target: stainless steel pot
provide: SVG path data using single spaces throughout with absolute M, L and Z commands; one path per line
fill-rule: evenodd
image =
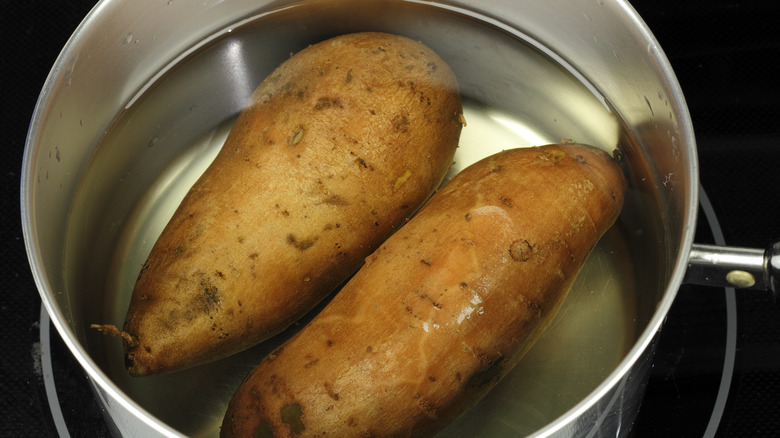
M 433 47 L 450 63 L 460 80 L 469 122 L 454 170 L 497 149 L 570 139 L 621 150 L 632 187 L 621 219 L 596 250 L 556 321 L 519 367 L 489 397 L 442 435 L 447 436 L 539 435 L 546 436 L 626 435 L 638 411 L 659 330 L 681 282 L 720 284 L 777 291 L 780 244 L 766 250 L 704 246 L 692 243 L 697 210 L 698 173 L 694 135 L 683 95 L 660 46 L 627 2 L 619 0 L 498 0 L 430 2 L 419 0 L 310 1 L 206 0 L 134 1 L 103 0 L 89 13 L 60 54 L 44 86 L 30 126 L 22 173 L 22 219 L 31 267 L 44 304 L 61 336 L 87 373 L 117 435 L 140 436 L 216 435 L 225 403 L 243 376 L 280 338 L 221 362 L 169 376 L 131 380 L 123 371 L 120 345 L 88 329 L 91 322 L 120 324 L 135 276 L 145 255 L 184 191 L 209 161 L 254 87 L 288 54 L 327 36 L 358 30 L 382 30 L 410 35 Z

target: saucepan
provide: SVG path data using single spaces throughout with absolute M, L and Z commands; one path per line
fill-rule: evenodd
M 630 185 L 621 217 L 596 247 L 553 323 L 523 360 L 484 400 L 442 432 L 440 436 L 559 436 L 626 435 L 639 410 L 660 329 L 681 283 L 690 282 L 777 291 L 780 244 L 764 249 L 716 247 L 693 243 L 698 203 L 698 169 L 694 131 L 680 86 L 661 48 L 637 13 L 625 0 L 298 0 L 101 0 L 68 40 L 45 83 L 31 121 L 24 158 L 21 188 L 23 230 L 31 268 L 43 302 L 61 336 L 86 373 L 113 431 L 124 436 L 216 436 L 229 397 L 255 363 L 307 320 L 259 346 L 223 360 L 168 375 L 132 378 L 125 372 L 120 342 L 90 329 L 90 323 L 122 323 L 134 280 L 158 234 L 187 190 L 213 158 L 252 91 L 273 68 L 306 45 L 346 32 L 371 30 L 398 33 L 426 43 L 449 63 L 459 79 L 467 122 L 451 173 L 497 150 L 572 140 L 619 152 Z

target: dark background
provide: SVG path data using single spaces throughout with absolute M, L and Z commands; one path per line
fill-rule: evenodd
M 780 34 L 776 25 L 780 15 L 780 1 L 675 0 L 636 0 L 632 2 L 656 36 L 675 69 L 690 109 L 698 142 L 702 185 L 710 198 L 728 245 L 762 248 L 780 237 Z M 3 1 L 0 29 L 2 33 L 2 118 L 2 211 L 0 231 L 2 238 L 0 323 L 3 327 L 0 360 L 0 436 L 46 436 L 55 434 L 34 344 L 39 342 L 40 301 L 28 267 L 21 231 L 19 207 L 20 172 L 27 128 L 39 91 L 62 46 L 95 2 L 89 0 Z M 700 436 L 711 414 L 713 398 L 721 375 L 724 301 L 722 290 L 683 286 L 665 327 L 643 405 L 633 436 Z M 719 436 L 780 436 L 780 306 L 774 305 L 768 294 L 737 292 L 738 330 L 736 368 Z M 55 378 L 64 415 L 72 436 L 99 436 L 107 434 L 101 415 L 87 387 L 86 379 L 53 331 L 53 359 L 60 370 Z M 712 241 L 707 226 L 700 221 L 697 243 Z

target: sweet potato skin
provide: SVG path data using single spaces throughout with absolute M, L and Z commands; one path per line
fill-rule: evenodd
M 310 46 L 281 64 L 254 92 L 251 105 L 241 113 L 214 162 L 192 187 L 159 238 L 139 274 L 123 329 L 130 339 L 124 343 L 129 374 L 137 376 L 170 372 L 227 356 L 254 345 L 286 328 L 354 273 L 372 251 L 426 200 L 440 183 L 452 163 L 462 124 L 462 111 L 456 78 L 443 60 L 425 45 L 400 36 L 378 33 L 347 34 Z
M 475 403 L 524 355 L 555 314 L 592 248 L 616 219 L 622 207 L 626 182 L 618 165 L 609 155 L 593 147 L 570 144 L 504 151 L 468 167 L 445 185 L 410 221 L 367 258 L 365 265 L 309 324 L 260 363 L 245 379 L 230 402 L 221 428 L 223 437 L 254 436 L 373 436 L 426 436 L 434 433 Z

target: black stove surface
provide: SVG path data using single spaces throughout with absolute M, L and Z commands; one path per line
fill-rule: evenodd
M 697 136 L 703 196 L 696 242 L 762 248 L 780 237 L 780 33 L 776 29 L 780 2 L 753 0 L 633 0 L 633 4 L 655 34 L 675 70 L 687 100 Z M 3 162 L 2 271 L 5 292 L 0 309 L 2 328 L 2 353 L 0 357 L 0 436 L 108 436 L 108 429 L 82 370 L 48 322 L 30 273 L 21 232 L 19 205 L 19 181 L 26 131 L 39 91 L 61 47 L 95 2 L 91 0 L 4 2 L 1 26 L 4 45 L 2 60 L 2 146 L 9 155 Z M 639 418 L 630 433 L 634 437 L 677 436 L 780 437 L 780 305 L 775 305 L 768 293 L 729 290 L 683 285 L 664 326 Z

